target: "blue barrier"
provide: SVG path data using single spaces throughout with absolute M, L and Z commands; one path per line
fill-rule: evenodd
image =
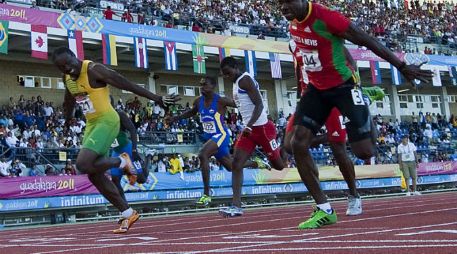
M 31 210 L 54 208 L 59 208 L 98 205 L 109 203 L 100 194 L 94 195 L 87 195 L 39 198 L 0 200 L 0 212 L 7 212 Z M 188 189 L 164 190 L 140 192 L 130 192 L 126 193 L 127 199 L 131 202 L 143 202 L 157 200 L 197 199 L 202 193 L 202 188 Z M 287 193 L 299 193 L 308 192 L 303 183 L 283 183 L 281 184 L 269 184 L 248 186 L 244 186 L 242 191 L 244 195 L 276 194 Z M 357 187 L 362 189 L 373 188 L 383 188 L 400 186 L 401 180 L 398 176 L 393 178 L 365 179 L 357 180 Z M 420 176 L 418 179 L 418 185 L 457 182 L 457 174 L 443 175 Z M 327 181 L 320 184 L 325 191 L 336 190 L 346 190 L 348 185 L 343 181 Z M 232 196 L 232 191 L 230 187 L 212 188 L 212 196 L 217 197 Z

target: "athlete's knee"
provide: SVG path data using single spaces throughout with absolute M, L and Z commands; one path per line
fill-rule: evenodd
M 349 159 L 346 149 L 346 144 L 344 143 L 330 143 L 331 148 L 332 152 L 332 153 L 336 159 Z
M 372 144 L 371 139 L 365 139 L 363 140 L 351 143 L 351 148 L 354 155 L 363 160 L 365 160 L 369 159 L 374 156 L 375 156 L 376 152 L 376 147 Z
M 83 173 L 88 174 L 92 172 L 92 161 L 86 160 L 79 158 L 78 158 L 75 163 L 76 167 L 79 171 Z
M 198 154 L 198 157 L 201 163 L 208 161 L 209 159 L 207 155 L 201 152 Z
M 100 174 L 94 174 L 88 173 L 87 175 L 89 180 L 93 183 L 95 183 L 99 182 L 100 176 Z
M 282 148 L 281 146 L 281 150 L 282 150 L 287 153 L 290 154 L 292 154 L 292 147 L 290 139 L 289 142 L 283 144 Z
M 304 149 L 309 149 L 310 147 L 313 136 L 311 130 L 304 128 L 299 128 L 301 129 L 297 129 L 297 130 L 292 138 L 291 143 L 291 147 L 294 153 L 298 151 L 302 151 Z

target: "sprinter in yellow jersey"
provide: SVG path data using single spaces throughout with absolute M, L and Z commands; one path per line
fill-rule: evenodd
M 79 171 L 87 173 L 90 180 L 103 196 L 113 204 L 121 213 L 121 224 L 119 229 L 114 230 L 114 233 L 126 233 L 132 225 L 139 218 L 139 214 L 131 208 L 121 196 L 117 188 L 105 175 L 106 170 L 116 167 L 122 168 L 129 178 L 130 183 L 135 183 L 136 175 L 128 153 L 122 154 L 118 157 L 108 157 L 109 149 L 119 132 L 120 121 L 117 112 L 111 107 L 108 84 L 117 88 L 131 92 L 154 101 L 162 106 L 173 103 L 180 99 L 176 96 L 161 97 L 131 82 L 115 71 L 101 64 L 79 60 L 69 48 L 61 47 L 54 51 L 52 61 L 64 75 L 63 78 L 66 90 L 64 101 L 64 112 L 67 124 L 73 116 L 75 105 L 80 106 L 87 120 L 82 147 L 76 161 L 76 166 Z

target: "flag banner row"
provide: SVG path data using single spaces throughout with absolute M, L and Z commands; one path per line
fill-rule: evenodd
M 48 59 L 48 38 L 47 27 L 43 25 L 35 25 L 31 24 L 31 57 L 46 60 Z M 116 36 L 112 34 L 102 34 L 102 45 L 103 63 L 109 65 L 118 66 Z M 146 38 L 138 37 L 133 37 L 133 43 L 136 67 L 145 69 L 149 68 L 148 46 Z M 85 60 L 83 38 L 83 32 L 78 30 L 67 30 L 68 46 L 78 59 Z M 178 71 L 178 58 L 176 42 L 163 41 L 164 49 L 165 69 L 168 71 Z M 193 69 L 195 73 L 202 74 L 206 74 L 206 58 L 203 45 L 192 44 L 192 49 Z M 9 21 L 2 20 L 0 23 L 0 54 L 8 54 L 9 40 Z M 253 77 L 257 76 L 257 68 L 256 51 L 250 50 L 244 50 L 245 70 Z M 269 56 L 271 75 L 272 79 L 282 79 L 282 72 L 280 54 L 269 52 Z M 378 85 L 382 84 L 382 75 L 379 61 L 369 61 L 369 66 L 371 74 L 371 84 Z M 405 82 L 399 70 L 394 66 L 390 64 L 391 79 L 392 85 L 400 85 Z M 443 85 L 439 68 L 435 65 L 431 65 L 430 70 L 433 72 L 432 85 L 438 87 Z M 448 73 L 453 85 L 457 87 L 457 66 L 448 66 Z M 222 61 L 226 57 L 231 56 L 231 48 L 218 47 L 219 61 Z M 420 81 L 415 82 L 420 84 Z

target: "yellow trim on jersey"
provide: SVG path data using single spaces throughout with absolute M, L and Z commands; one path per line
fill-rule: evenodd
M 78 100 L 78 98 L 88 100 L 87 105 L 90 110 L 84 113 L 87 120 L 95 119 L 109 112 L 114 112 L 114 109 L 111 105 L 109 95 L 110 94 L 108 84 L 104 87 L 98 88 L 92 88 L 89 81 L 88 70 L 89 66 L 92 61 L 84 60 L 81 69 L 80 74 L 77 80 L 73 81 L 69 75 L 65 75 L 65 79 L 64 82 L 70 93 Z
M 298 22 L 296 23 L 301 23 L 307 20 L 311 14 L 312 12 L 312 3 L 310 2 L 308 2 L 308 12 L 305 18 L 301 21 L 299 21 L 295 19 L 294 21 Z
M 222 144 L 225 139 L 227 135 L 227 134 L 220 119 L 221 117 L 220 113 L 218 112 L 216 112 L 214 116 L 217 125 L 220 130 L 222 135 L 220 139 L 217 141 L 217 145 L 218 147 Z

